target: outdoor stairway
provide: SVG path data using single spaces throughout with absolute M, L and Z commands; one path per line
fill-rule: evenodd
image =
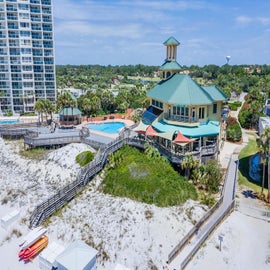
M 146 141 L 136 138 L 130 136 L 130 129 L 124 129 L 120 134 L 118 138 L 106 145 L 102 144 L 93 161 L 83 168 L 81 170 L 75 181 L 65 186 L 54 195 L 49 198 L 37 206 L 35 208 L 30 218 L 30 226 L 35 227 L 41 224 L 43 220 L 44 220 L 50 216 L 56 211 L 66 204 L 68 201 L 72 200 L 95 175 L 102 170 L 106 163 L 109 155 L 119 149 L 125 144 L 133 146 L 144 149 Z M 157 144 L 153 142 L 149 142 L 153 146 L 157 147 L 162 155 L 166 156 L 170 161 L 174 163 L 179 163 L 183 159 L 183 155 L 176 155 L 161 147 Z M 82 141 L 92 143 L 91 140 L 84 140 Z
M 54 195 L 49 198 L 37 206 L 35 208 L 30 218 L 30 227 L 35 227 L 41 224 L 43 220 L 47 218 L 75 197 L 78 192 L 82 190 L 85 185 L 99 172 L 103 169 L 107 161 L 108 156 L 122 147 L 129 135 L 129 130 L 124 129 L 118 138 L 113 141 L 107 145 L 100 148 L 93 161 L 88 164 L 87 166 L 82 169 L 74 182 L 67 185 L 60 190 Z
M 230 161 L 227 172 L 223 189 L 222 196 L 220 200 L 214 210 L 211 210 L 207 213 L 208 217 L 202 222 L 199 221 L 185 237 L 169 255 L 168 260 L 169 265 L 171 269 L 184 269 L 200 248 L 209 236 L 227 215 L 231 212 L 234 207 L 235 201 L 235 186 L 237 178 L 238 165 L 238 161 L 237 157 L 233 156 Z
M 65 186 L 52 196 L 37 206 L 35 208 L 30 218 L 30 226 L 33 227 L 40 225 L 42 221 L 52 215 L 56 211 L 62 207 L 68 202 L 73 199 L 96 174 L 102 170 L 106 163 L 110 154 L 116 151 L 121 148 L 125 144 L 127 144 L 138 148 L 145 149 L 145 145 L 147 141 L 131 136 L 129 128 L 124 128 L 120 133 L 118 138 L 107 144 L 95 144 L 95 142 L 91 140 L 87 137 L 81 137 L 81 141 L 88 144 L 92 146 L 94 145 L 99 146 L 99 150 L 96 154 L 93 160 L 89 164 L 82 168 L 80 172 L 77 176 L 75 181 Z M 161 154 L 167 158 L 173 163 L 179 164 L 183 159 L 185 155 L 171 153 L 170 151 L 162 147 L 158 144 L 153 141 L 148 141 L 151 145 L 157 148 Z M 28 138 L 29 140 L 32 138 Z

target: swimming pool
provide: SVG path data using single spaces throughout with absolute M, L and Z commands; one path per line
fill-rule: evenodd
M 11 120 L 0 120 L 0 125 L 5 125 L 14 124 L 19 122 L 19 120 L 15 119 Z
M 104 123 L 97 123 L 89 124 L 88 126 L 90 130 L 94 130 L 110 134 L 117 134 L 119 130 L 125 126 L 124 123 L 120 122 L 108 122 Z

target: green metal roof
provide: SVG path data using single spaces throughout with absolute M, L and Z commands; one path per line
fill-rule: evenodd
M 65 108 L 62 108 L 59 113 L 59 115 L 81 115 L 82 113 L 78 108 L 74 108 L 69 107 Z
M 217 86 L 213 85 L 209 85 L 205 86 L 202 86 L 207 93 L 211 96 L 214 101 L 223 101 L 227 100 L 227 97 L 223 91 L 222 93 L 222 89 L 221 91 Z
M 195 138 L 207 136 L 211 136 L 218 135 L 220 132 L 220 126 L 218 121 L 209 121 L 207 124 L 201 125 L 197 127 L 186 127 L 168 124 L 163 121 L 158 121 L 160 122 L 154 123 L 152 125 L 153 127 L 160 132 L 164 132 L 164 134 L 166 133 L 175 131 L 175 132 L 179 130 L 183 135 L 188 137 L 191 138 Z
M 178 45 L 181 43 L 177 41 L 174 37 L 171 37 L 169 38 L 162 44 L 167 45 Z
M 159 70 L 181 70 L 182 68 L 178 62 L 174 61 L 166 61 L 160 68 Z
M 147 93 L 147 96 L 164 102 L 173 104 L 178 105 L 201 105 L 212 104 L 213 100 L 209 94 L 199 85 L 186 74 L 175 74 L 167 80 L 163 80 L 159 83 Z

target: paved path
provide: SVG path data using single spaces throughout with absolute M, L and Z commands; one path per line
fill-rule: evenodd
M 194 249 L 196 245 L 204 236 L 208 234 L 209 231 L 218 219 L 222 216 L 234 199 L 235 195 L 235 182 L 237 175 L 237 169 L 238 165 L 236 156 L 233 156 L 232 160 L 229 165 L 228 170 L 226 184 L 224 188 L 224 197 L 222 205 L 218 208 L 214 214 L 206 221 L 199 231 L 197 235 L 192 238 L 189 244 L 185 246 L 178 256 L 169 264 L 169 269 L 181 269 L 180 266 L 184 260 L 190 253 Z

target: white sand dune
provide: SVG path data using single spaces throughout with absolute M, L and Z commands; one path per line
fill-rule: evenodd
M 110 196 L 99 191 L 100 177 L 96 177 L 85 189 L 82 193 L 73 200 L 57 215 L 51 217 L 47 229 L 50 242 L 56 241 L 66 246 L 74 240 L 81 239 L 96 248 L 100 251 L 97 268 L 98 270 L 111 269 L 118 263 L 130 269 L 144 270 L 149 269 L 162 269 L 170 251 L 192 227 L 194 222 L 199 220 L 208 209 L 204 206 L 190 200 L 180 207 L 160 208 L 155 206 L 136 202 L 129 199 Z M 12 224 L 6 231 L 0 227 L 0 258 L 5 261 L 5 269 L 17 270 L 22 269 L 38 269 L 38 258 L 27 264 L 18 261 L 17 256 L 19 249 L 18 244 L 23 237 L 17 237 L 16 233 L 26 234 L 29 230 L 27 224 L 30 213 L 37 204 L 55 192 L 59 188 L 72 181 L 76 178 L 79 168 L 75 163 L 75 155 L 90 148 L 83 144 L 71 144 L 48 154 L 44 160 L 34 161 L 22 157 L 19 153 L 19 147 L 13 142 L 6 142 L 0 139 L 0 182 L 1 186 L 0 195 L 0 217 L 17 208 L 21 214 L 20 219 Z M 269 253 L 270 234 L 269 223 L 246 216 L 238 212 L 234 212 L 218 229 L 209 240 L 206 245 L 189 265 L 189 269 L 218 269 L 237 269 L 254 269 L 240 266 L 257 265 L 257 269 L 266 269 L 265 257 Z M 224 245 L 222 253 L 216 248 L 218 232 L 224 234 Z M 259 233 L 253 233 L 258 227 Z M 250 256 L 253 248 L 254 254 Z M 246 246 L 242 249 L 242 243 Z

